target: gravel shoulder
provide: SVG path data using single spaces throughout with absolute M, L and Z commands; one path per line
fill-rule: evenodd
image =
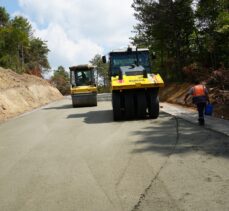
M 197 124 L 198 115 L 196 109 L 188 107 L 186 107 L 174 104 L 166 103 L 161 103 L 161 109 L 162 111 L 175 116 L 181 118 L 190 122 L 194 124 Z M 206 123 L 204 127 L 205 129 L 209 129 L 226 135 L 229 136 L 229 120 L 224 120 L 226 119 L 219 118 L 212 116 L 205 116 Z

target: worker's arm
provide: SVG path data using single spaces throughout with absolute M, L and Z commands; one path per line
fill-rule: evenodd
M 205 86 L 205 94 L 207 102 L 210 103 L 209 96 L 209 94 L 207 93 L 209 93 L 207 88 Z
M 185 96 L 184 101 L 186 105 L 187 102 L 187 98 L 188 98 L 190 94 L 188 92 Z
M 187 103 L 187 99 L 191 94 L 192 96 L 193 90 L 193 88 L 190 88 L 185 96 L 184 101 L 186 103 Z
M 207 91 L 206 95 L 206 99 L 209 104 L 210 102 L 209 96 Z

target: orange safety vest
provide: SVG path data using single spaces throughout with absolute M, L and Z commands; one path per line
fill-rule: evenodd
M 205 93 L 205 87 L 202 85 L 197 85 L 193 87 L 193 95 L 192 93 L 193 97 L 203 96 L 207 95 Z

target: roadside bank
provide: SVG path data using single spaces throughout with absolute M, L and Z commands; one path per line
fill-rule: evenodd
M 24 74 L 21 75 L 9 69 L 4 69 L 0 67 L 0 122 L 4 121 L 12 117 L 14 117 L 27 111 L 30 111 L 36 108 L 49 103 L 63 98 L 59 91 L 48 82 L 38 77 L 32 75 Z
M 187 103 L 185 105 L 184 98 L 187 92 L 192 85 L 193 84 L 187 83 L 168 83 L 170 84 L 166 84 L 164 88 L 160 89 L 160 101 L 162 102 L 166 102 L 168 103 L 181 105 L 186 107 L 195 108 L 195 107 L 192 103 L 192 97 L 188 98 Z M 225 90 L 219 90 L 218 88 L 212 87 L 210 88 L 209 89 L 208 87 L 209 91 L 210 102 L 213 104 L 214 108 L 213 116 L 216 117 L 224 119 L 229 119 L 229 91 Z

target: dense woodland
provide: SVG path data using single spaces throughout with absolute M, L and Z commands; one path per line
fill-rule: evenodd
M 160 72 L 166 81 L 191 81 L 196 78 L 207 81 L 211 83 L 215 83 L 224 82 L 228 87 L 229 79 L 228 69 L 229 67 L 229 0 L 175 0 L 134 0 L 132 6 L 135 11 L 135 16 L 139 23 L 134 28 L 135 35 L 132 39 L 133 43 L 139 46 L 150 46 L 150 50 L 156 52 L 157 58 L 153 63 L 156 71 Z
M 40 38 L 36 38 L 33 34 L 33 30 L 31 25 L 27 19 L 21 16 L 16 16 L 12 20 L 7 12 L 4 7 L 0 7 L 0 66 L 6 68 L 10 68 L 19 73 L 25 72 L 41 76 L 42 71 L 48 70 L 50 68 L 49 63 L 47 58 L 49 50 L 45 41 L 41 40 Z

